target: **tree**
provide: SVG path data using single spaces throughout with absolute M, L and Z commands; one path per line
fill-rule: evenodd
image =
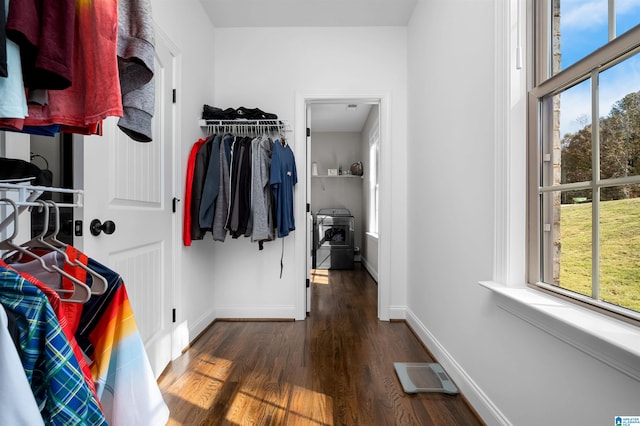
M 600 119 L 600 178 L 604 179 L 631 176 L 640 174 L 640 91 L 629 94 L 614 104 L 608 116 Z M 592 180 L 592 167 L 591 163 L 592 145 L 592 126 L 588 124 L 576 132 L 565 135 L 562 141 L 562 183 L 583 182 Z M 640 195 L 638 188 L 627 186 L 622 187 L 604 188 L 601 193 L 601 199 L 606 200 L 636 197 Z M 588 195 L 574 192 L 571 197 Z M 571 199 L 562 199 L 563 203 L 573 202 Z

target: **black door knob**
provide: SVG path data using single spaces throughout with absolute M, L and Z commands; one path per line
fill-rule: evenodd
M 109 235 L 115 233 L 116 226 L 114 222 L 110 220 L 108 220 L 103 223 L 98 219 L 93 219 L 90 225 L 90 231 L 92 235 L 97 236 L 102 232 Z

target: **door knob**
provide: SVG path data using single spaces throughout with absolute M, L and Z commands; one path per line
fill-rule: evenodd
M 114 222 L 110 220 L 108 220 L 103 223 L 98 219 L 93 219 L 90 225 L 90 231 L 92 235 L 97 236 L 102 232 L 109 235 L 115 233 L 116 226 Z

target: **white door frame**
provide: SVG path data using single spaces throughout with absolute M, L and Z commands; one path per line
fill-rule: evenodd
M 391 230 L 391 202 L 390 204 L 391 178 L 390 115 L 389 111 L 390 99 L 389 93 L 317 92 L 297 92 L 295 108 L 295 140 L 306 142 L 294 144 L 294 153 L 297 159 L 306 159 L 298 162 L 298 176 L 304 178 L 304 184 L 300 186 L 307 192 L 307 180 L 311 178 L 307 163 L 306 140 L 306 121 L 307 105 L 314 103 L 342 103 L 351 102 L 358 103 L 375 101 L 379 103 L 380 137 L 380 172 L 379 181 L 380 189 L 379 212 L 378 288 L 378 319 L 386 321 L 390 320 L 391 284 L 390 276 L 391 260 L 389 238 Z M 296 260 L 295 272 L 296 282 L 301 284 L 296 286 L 296 319 L 304 319 L 306 315 L 307 294 L 306 289 L 307 269 L 306 254 L 306 239 L 311 230 L 307 229 L 308 225 L 305 219 L 303 234 L 305 238 L 296 238 L 295 245 Z M 296 198 L 295 205 L 296 217 L 306 217 L 306 193 Z

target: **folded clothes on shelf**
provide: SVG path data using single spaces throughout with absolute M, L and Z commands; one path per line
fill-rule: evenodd
M 209 120 L 234 120 L 239 119 L 262 120 L 277 119 L 278 115 L 263 111 L 258 108 L 252 108 L 240 107 L 236 109 L 230 108 L 223 109 L 205 104 L 203 107 L 202 119 Z

